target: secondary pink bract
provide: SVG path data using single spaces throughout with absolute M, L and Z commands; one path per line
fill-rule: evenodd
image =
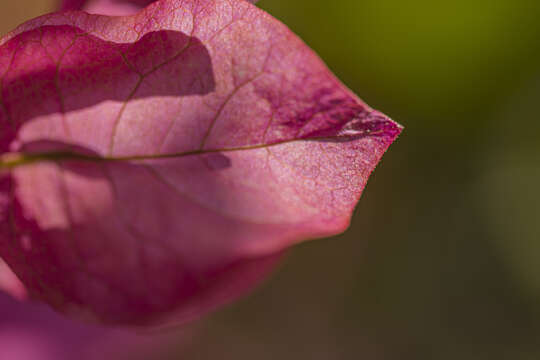
M 98 14 L 122 16 L 134 14 L 142 8 L 157 0 L 60 0 L 60 10 L 83 10 L 91 13 Z M 252 3 L 255 3 L 259 0 L 246 0 Z
M 162 332 L 158 334 L 139 334 L 126 330 L 113 329 L 101 326 L 83 324 L 69 319 L 54 312 L 42 304 L 28 302 L 24 303 L 19 302 L 0 292 L 0 359 L 5 360 L 129 360 L 153 359 L 173 344 L 176 349 L 187 343 L 193 335 L 193 330 L 178 332 Z
M 317 56 L 285 26 L 245 0 L 161 0 L 130 17 L 97 16 L 75 11 L 44 16 L 26 23 L 0 41 L 0 255 L 20 279 L 31 296 L 42 299 L 63 312 L 111 323 L 140 324 L 190 320 L 236 297 L 255 285 L 274 267 L 282 251 L 298 241 L 332 235 L 345 230 L 370 173 L 402 127 L 364 104 L 335 78 Z
M 107 15 L 112 16 L 122 16 L 134 14 L 144 7 L 155 1 L 156 0 L 61 0 L 60 10 L 83 10 L 90 13 Z

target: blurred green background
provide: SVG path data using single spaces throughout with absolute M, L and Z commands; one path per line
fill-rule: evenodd
M 259 5 L 290 26 L 324 59 L 331 69 L 365 101 L 406 126 L 404 134 L 390 149 L 370 181 L 347 232 L 334 238 L 306 243 L 294 249 L 278 272 L 251 296 L 209 317 L 199 337 L 180 354 L 164 350 L 163 359 L 269 360 L 274 359 L 401 359 L 540 359 L 540 115 L 540 2 L 525 0 L 456 0 L 447 2 L 422 0 L 261 0 Z M 4 33 L 22 21 L 52 9 L 52 0 L 19 0 L 0 4 L 0 33 Z

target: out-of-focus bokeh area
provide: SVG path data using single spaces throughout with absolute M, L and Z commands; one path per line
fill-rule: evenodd
M 310 242 L 295 248 L 277 273 L 251 296 L 209 317 L 191 346 L 159 354 L 164 359 L 210 359 L 231 360 L 254 359 L 355 359 L 372 360 L 443 359 L 510 359 L 540 359 L 540 115 L 540 2 L 525 0 L 460 0 L 448 1 L 408 0 L 263 0 L 258 4 L 290 26 L 324 59 L 331 69 L 366 102 L 407 127 L 401 137 L 390 149 L 370 181 L 347 232 L 334 238 Z M 5 33 L 19 23 L 52 8 L 52 0 L 19 0 L 0 3 L 0 33 Z

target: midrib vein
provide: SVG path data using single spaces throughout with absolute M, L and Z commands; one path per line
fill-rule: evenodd
M 348 138 L 353 140 L 364 136 L 360 134 L 355 136 L 316 137 L 300 139 L 290 139 L 267 144 L 259 144 L 236 147 L 209 149 L 194 150 L 182 152 L 159 154 L 143 155 L 121 156 L 117 157 L 109 156 L 88 155 L 69 152 L 50 152 L 38 154 L 12 153 L 7 153 L 0 156 L 0 170 L 5 169 L 12 169 L 20 166 L 49 161 L 56 162 L 69 160 L 73 160 L 93 162 L 114 162 L 135 161 L 154 160 L 159 159 L 178 158 L 215 153 L 251 150 L 268 148 L 289 143 L 305 141 L 321 141 L 344 140 Z M 368 136 L 377 136 L 379 132 L 371 132 Z

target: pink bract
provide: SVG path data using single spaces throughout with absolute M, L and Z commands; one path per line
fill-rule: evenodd
M 61 10 L 83 10 L 90 13 L 107 15 L 112 16 L 124 16 L 134 14 L 146 6 L 155 1 L 156 0 L 62 0 L 60 7 Z
M 60 0 L 60 10 L 83 10 L 91 13 L 98 14 L 122 16 L 134 14 L 142 8 L 157 0 Z M 259 0 L 246 0 L 252 3 L 255 3 Z
M 302 240 L 333 235 L 346 230 L 353 210 L 372 170 L 402 128 L 380 113 L 369 108 L 336 79 L 317 56 L 285 26 L 245 0 L 161 0 L 132 16 L 118 17 L 98 16 L 76 11 L 48 15 L 27 22 L 0 41 L 0 255 L 26 287 L 29 294 L 68 314 L 110 323 L 129 324 L 150 324 L 191 320 L 252 288 L 274 267 L 284 249 Z
M 155 334 L 137 334 L 132 331 L 116 329 L 94 325 L 83 324 L 69 319 L 54 312 L 42 304 L 27 302 L 21 303 L 0 292 L 0 359 L 5 360 L 131 360 L 152 359 L 167 347 L 179 349 L 188 343 L 193 335 L 193 329 Z

